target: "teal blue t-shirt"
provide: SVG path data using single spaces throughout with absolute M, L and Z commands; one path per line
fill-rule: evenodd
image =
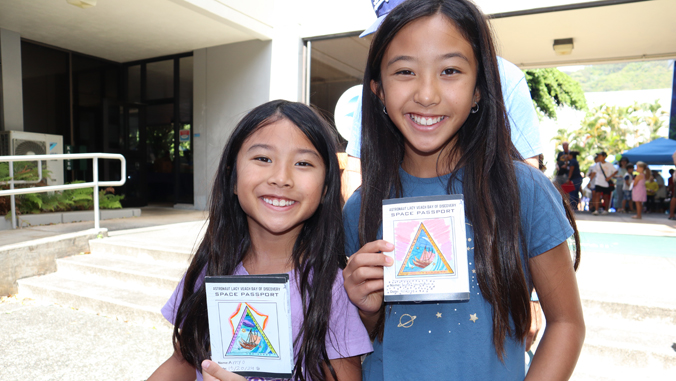
M 363 380 L 383 380 L 443 379 L 451 380 L 523 380 L 525 376 L 524 357 L 525 348 L 523 344 L 507 336 L 504 347 L 504 363 L 498 359 L 493 343 L 491 306 L 481 295 L 476 276 L 474 258 L 474 236 L 471 224 L 467 221 L 466 228 L 470 283 L 470 301 L 459 302 L 387 303 L 383 342 L 375 340 L 373 353 L 367 356 L 363 364 Z M 521 221 L 526 244 L 522 249 L 522 258 L 531 258 L 548 251 L 565 241 L 573 232 L 566 218 L 560 194 L 543 174 L 528 165 L 517 163 L 516 169 L 520 192 Z M 449 194 L 446 190 L 450 175 L 434 178 L 416 178 L 400 170 L 404 197 L 431 196 Z M 347 202 L 343 210 L 346 236 L 346 254 L 351 255 L 360 249 L 358 239 L 358 225 L 361 196 L 358 190 Z M 462 192 L 461 172 L 453 185 L 458 194 Z M 382 239 L 382 225 L 377 238 Z

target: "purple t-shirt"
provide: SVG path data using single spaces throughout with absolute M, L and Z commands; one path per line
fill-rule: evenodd
M 351 303 L 344 288 L 342 272 L 339 268 L 333 285 L 331 314 L 326 339 L 326 348 L 329 359 L 334 359 L 357 356 L 371 352 L 373 349 L 366 330 L 359 316 L 357 308 Z M 302 301 L 299 287 L 293 270 L 289 273 L 290 281 L 290 301 L 292 324 L 292 333 L 294 341 L 300 331 L 303 321 Z M 182 279 L 167 302 L 161 310 L 162 315 L 171 323 L 175 325 L 175 317 L 180 304 L 184 286 L 184 279 Z M 249 275 L 241 263 L 236 268 L 233 275 Z M 196 287 L 200 287 L 204 280 L 204 271 L 197 282 Z M 197 371 L 197 381 L 203 380 L 201 373 Z M 296 357 L 298 348 L 293 348 Z

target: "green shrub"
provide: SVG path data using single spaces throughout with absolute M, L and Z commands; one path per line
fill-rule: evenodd
M 19 162 L 14 162 L 13 168 L 14 172 L 14 179 L 17 181 L 38 181 L 38 173 L 37 162 L 31 162 L 27 161 L 25 162 L 21 161 Z M 9 171 L 9 162 L 0 162 L 0 182 L 5 182 L 10 180 Z M 51 178 L 51 172 L 47 168 L 46 163 L 43 163 L 43 171 L 42 169 L 43 181 L 46 179 Z
M 16 196 L 17 215 L 28 214 L 34 214 L 44 212 L 51 212 L 81 210 L 93 210 L 93 188 L 81 188 L 54 192 L 50 193 L 45 192 L 20 195 Z M 122 208 L 120 201 L 124 199 L 124 195 L 114 195 L 114 188 L 107 188 L 99 191 L 99 209 L 117 209 Z M 0 213 L 7 215 L 11 212 L 9 202 L 9 196 L 0 198 Z M 82 183 L 82 181 L 76 181 L 75 183 Z

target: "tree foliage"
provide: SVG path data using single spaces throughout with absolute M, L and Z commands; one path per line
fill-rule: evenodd
M 579 82 L 584 92 L 590 92 L 633 90 L 672 88 L 674 60 L 665 60 L 663 61 L 653 61 L 610 64 L 587 66 L 583 69 L 570 73 L 571 78 Z
M 653 103 L 635 104 L 627 107 L 602 105 L 589 111 L 581 123 L 580 128 L 575 130 L 559 129 L 556 136 L 551 140 L 558 146 L 567 141 L 570 150 L 580 152 L 578 159 L 581 169 L 585 171 L 593 164 L 593 156 L 600 151 L 605 151 L 611 157 L 630 149 L 664 136 L 660 131 L 665 125 L 666 112 L 662 110 L 658 100 Z
M 533 69 L 525 70 L 524 73 L 529 87 L 530 93 L 537 110 L 538 110 L 545 116 L 552 119 L 556 119 L 556 107 L 567 106 L 577 110 L 586 110 L 587 108 L 585 96 L 579 83 L 566 74 L 555 68 L 545 68 L 543 69 Z

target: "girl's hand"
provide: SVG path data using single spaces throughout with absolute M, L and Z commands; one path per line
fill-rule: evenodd
M 349 297 L 353 304 L 359 308 L 359 312 L 368 331 L 374 327 L 369 327 L 372 319 L 374 326 L 377 319 L 377 314 L 383 302 L 384 277 L 383 266 L 391 266 L 394 260 L 381 252 L 389 252 L 394 250 L 394 245 L 388 242 L 381 240 L 366 243 L 357 253 L 356 253 L 349 258 L 347 266 L 343 271 L 344 282 L 344 286 Z
M 204 360 L 201 365 L 202 365 L 202 369 L 203 379 L 206 381 L 246 381 L 246 378 L 223 369 L 215 362 L 208 360 Z

